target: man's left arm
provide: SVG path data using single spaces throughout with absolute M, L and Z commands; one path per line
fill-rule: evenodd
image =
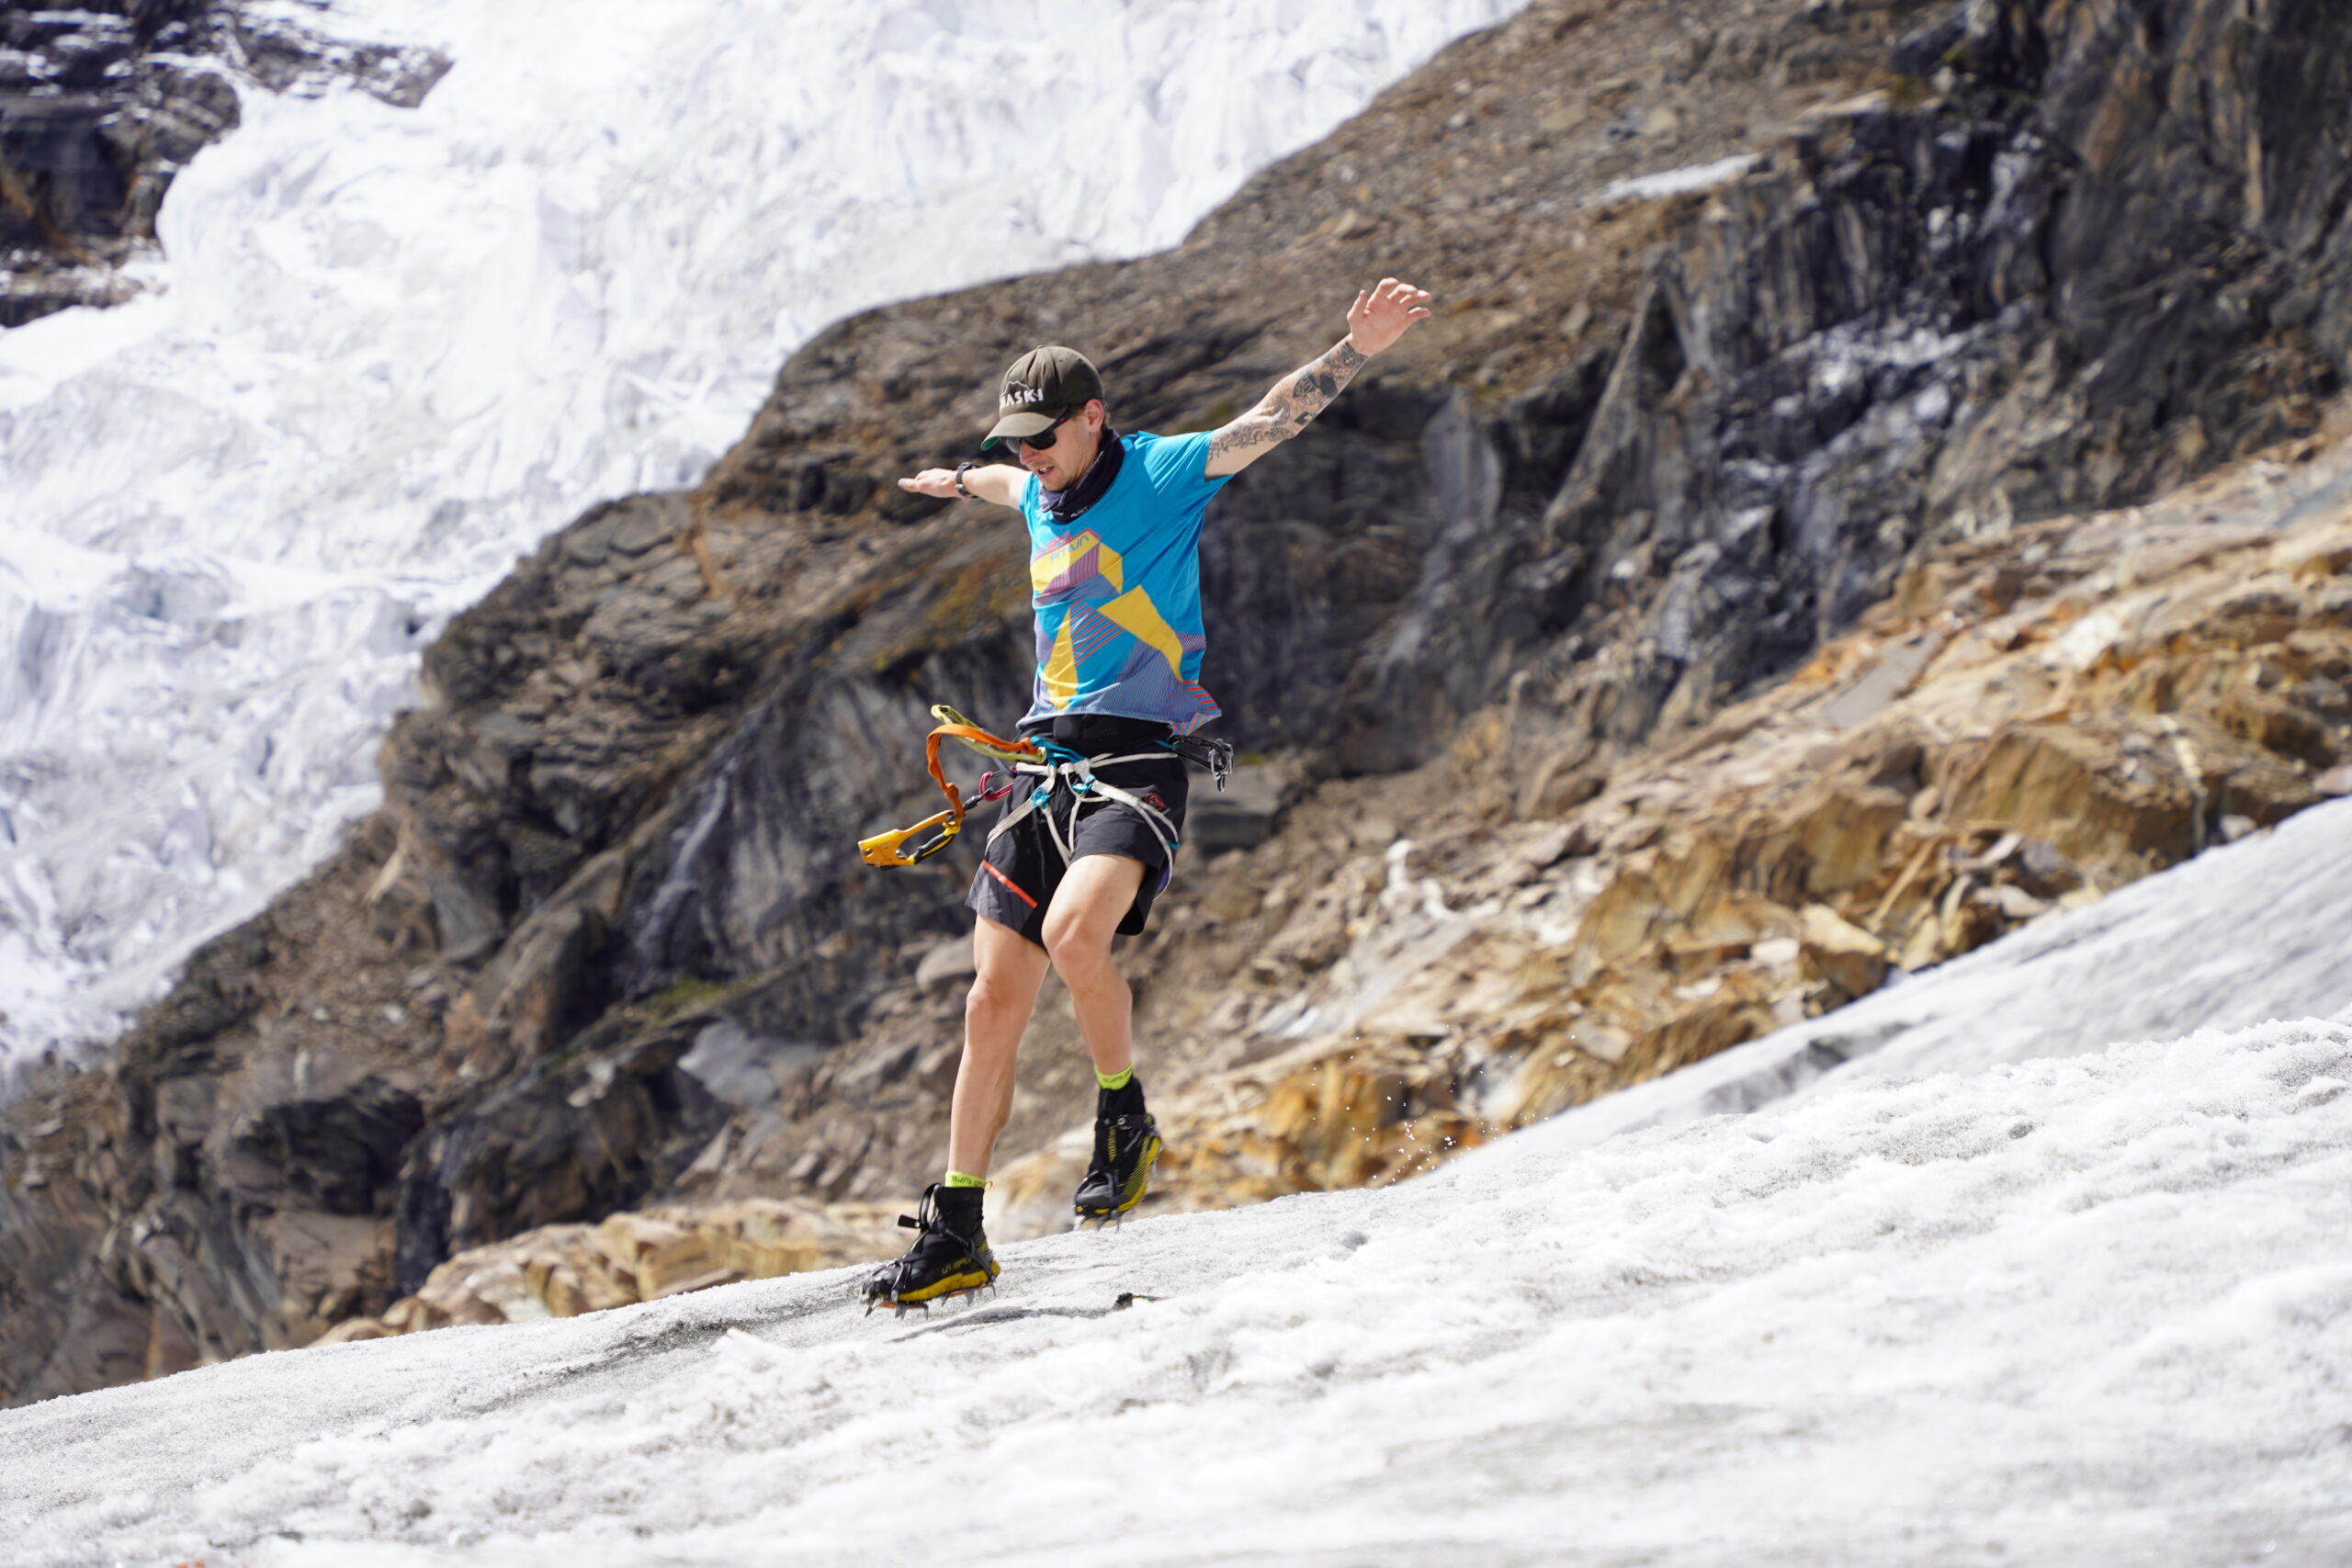
M 1334 399 L 1370 358 L 1394 344 L 1413 323 L 1430 315 L 1429 292 L 1394 278 L 1385 278 L 1372 290 L 1360 292 L 1348 314 L 1349 334 L 1327 353 L 1280 379 L 1254 407 L 1213 434 L 1204 471 L 1211 478 L 1236 474 L 1272 447 L 1302 432 Z

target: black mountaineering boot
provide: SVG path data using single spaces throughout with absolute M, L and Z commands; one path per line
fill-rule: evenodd
M 1001 1271 L 986 1240 L 982 1224 L 983 1188 L 950 1188 L 936 1182 L 926 1189 L 917 1216 L 900 1216 L 899 1225 L 922 1232 L 915 1243 L 902 1258 L 877 1269 L 865 1282 L 865 1298 L 868 1314 L 876 1306 L 893 1307 L 901 1317 L 910 1306 L 928 1307 L 932 1302 L 953 1297 L 969 1297 L 992 1285 Z
M 1074 1210 L 1080 1221 L 1100 1224 L 1119 1219 L 1138 1203 L 1148 1190 L 1150 1170 L 1163 1146 L 1154 1122 L 1144 1106 L 1139 1081 L 1132 1080 L 1120 1090 L 1099 1089 L 1092 1163 L 1074 1195 Z

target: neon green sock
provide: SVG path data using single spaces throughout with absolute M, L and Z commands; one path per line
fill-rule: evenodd
M 1115 1091 L 1125 1088 L 1134 1078 L 1134 1067 L 1132 1064 L 1115 1075 L 1105 1075 L 1098 1070 L 1095 1075 L 1099 1085 L 1104 1090 Z
M 989 1184 L 986 1179 L 949 1169 L 945 1174 L 944 1185 L 950 1189 L 985 1189 Z

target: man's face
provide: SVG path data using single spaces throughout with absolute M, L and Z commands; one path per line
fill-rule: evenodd
M 1038 476 L 1046 491 L 1064 491 L 1082 477 L 1097 454 L 1105 416 L 1102 402 L 1092 400 L 1052 432 L 1056 438 L 1052 446 L 1040 448 L 1023 444 L 1016 447 L 1021 464 Z

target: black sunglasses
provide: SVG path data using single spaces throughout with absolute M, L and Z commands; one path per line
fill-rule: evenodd
M 1019 446 L 1034 448 L 1041 451 L 1049 449 L 1057 443 L 1059 427 L 1075 416 L 1071 414 L 1065 414 L 1055 420 L 1044 432 L 1037 434 L 998 439 L 998 444 L 1009 449 L 1017 442 Z

